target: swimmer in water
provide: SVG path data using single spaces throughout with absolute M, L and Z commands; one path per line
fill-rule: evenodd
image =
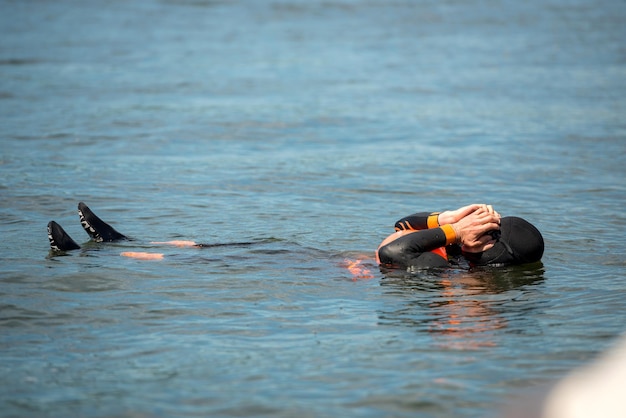
M 118 241 L 129 240 L 131 239 L 114 229 L 112 226 L 102 220 L 84 203 L 80 202 L 78 205 L 78 212 L 81 225 L 93 241 L 98 242 L 113 242 Z M 55 252 L 62 252 L 74 250 L 82 248 L 65 231 L 59 224 L 54 221 L 50 221 L 47 226 L 48 236 L 51 250 Z M 216 244 L 207 244 L 197 243 L 193 241 L 175 240 L 174 241 L 156 242 L 152 242 L 152 244 L 172 245 L 179 247 L 199 247 L 234 246 L 249 245 L 253 243 L 249 242 L 239 242 Z M 163 259 L 163 254 L 158 253 L 136 252 L 122 252 L 122 256 L 144 259 Z
M 395 227 L 396 232 L 387 237 L 376 250 L 376 260 L 381 267 L 396 269 L 449 267 L 449 256 L 461 256 L 467 260 L 471 266 L 501 266 L 540 262 L 544 249 L 544 242 L 541 234 L 535 226 L 520 217 L 501 217 L 490 204 L 472 204 L 453 211 L 416 213 L 403 218 L 396 222 Z

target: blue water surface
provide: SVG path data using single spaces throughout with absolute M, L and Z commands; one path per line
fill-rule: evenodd
M 626 5 L 620 1 L 389 1 L 385 0 L 273 1 L 146 0 L 106 2 L 63 0 L 53 2 L 0 0 L 0 416 L 122 416 L 423 417 L 497 416 L 512 398 L 551 384 L 611 346 L 626 329 L 625 245 L 626 69 Z M 451 209 L 473 202 L 488 202 L 504 215 L 519 215 L 539 226 L 547 247 L 542 264 L 498 269 L 382 274 L 372 253 L 400 217 L 419 211 Z M 79 224 L 75 206 L 80 200 L 133 241 L 91 243 Z M 62 255 L 50 253 L 45 224 L 55 219 L 83 248 Z M 249 244 L 200 248 L 159 247 L 151 242 L 178 239 L 214 244 L 244 242 Z M 123 251 L 160 252 L 165 258 L 150 261 L 121 257 Z

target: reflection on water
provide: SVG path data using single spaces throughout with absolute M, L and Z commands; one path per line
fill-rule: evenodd
M 437 340 L 436 344 L 446 348 L 467 349 L 497 345 L 501 334 L 494 331 L 509 328 L 504 332 L 516 332 L 516 318 L 521 315 L 519 302 L 532 297 L 533 287 L 544 281 L 544 268 L 540 262 L 532 265 L 495 268 L 483 267 L 466 271 L 447 269 L 438 271 L 426 270 L 414 273 L 389 272 L 381 282 L 387 293 L 403 295 L 403 304 L 393 311 L 380 312 L 380 317 L 383 323 L 414 327 L 419 332 L 427 332 Z M 523 310 L 528 310 L 528 305 L 524 304 Z M 523 332 L 523 328 L 517 331 Z

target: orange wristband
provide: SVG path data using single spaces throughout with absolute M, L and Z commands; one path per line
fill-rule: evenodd
M 440 212 L 434 212 L 429 215 L 427 219 L 427 228 L 430 229 L 440 226 L 438 220 L 438 216 Z
M 443 230 L 443 231 L 446 237 L 446 245 L 449 245 L 455 243 L 457 239 L 456 233 L 454 229 L 451 224 L 446 224 L 439 227 Z

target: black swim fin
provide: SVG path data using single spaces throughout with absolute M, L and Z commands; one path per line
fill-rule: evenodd
M 57 251 L 66 251 L 71 250 L 80 249 L 80 246 L 65 232 L 61 226 L 54 221 L 50 221 L 47 226 L 48 237 L 50 242 L 50 246 L 52 250 Z
M 121 234 L 108 224 L 95 215 L 87 205 L 82 202 L 78 203 L 78 212 L 81 224 L 83 228 L 92 239 L 97 242 L 109 242 L 128 239 L 125 235 Z

